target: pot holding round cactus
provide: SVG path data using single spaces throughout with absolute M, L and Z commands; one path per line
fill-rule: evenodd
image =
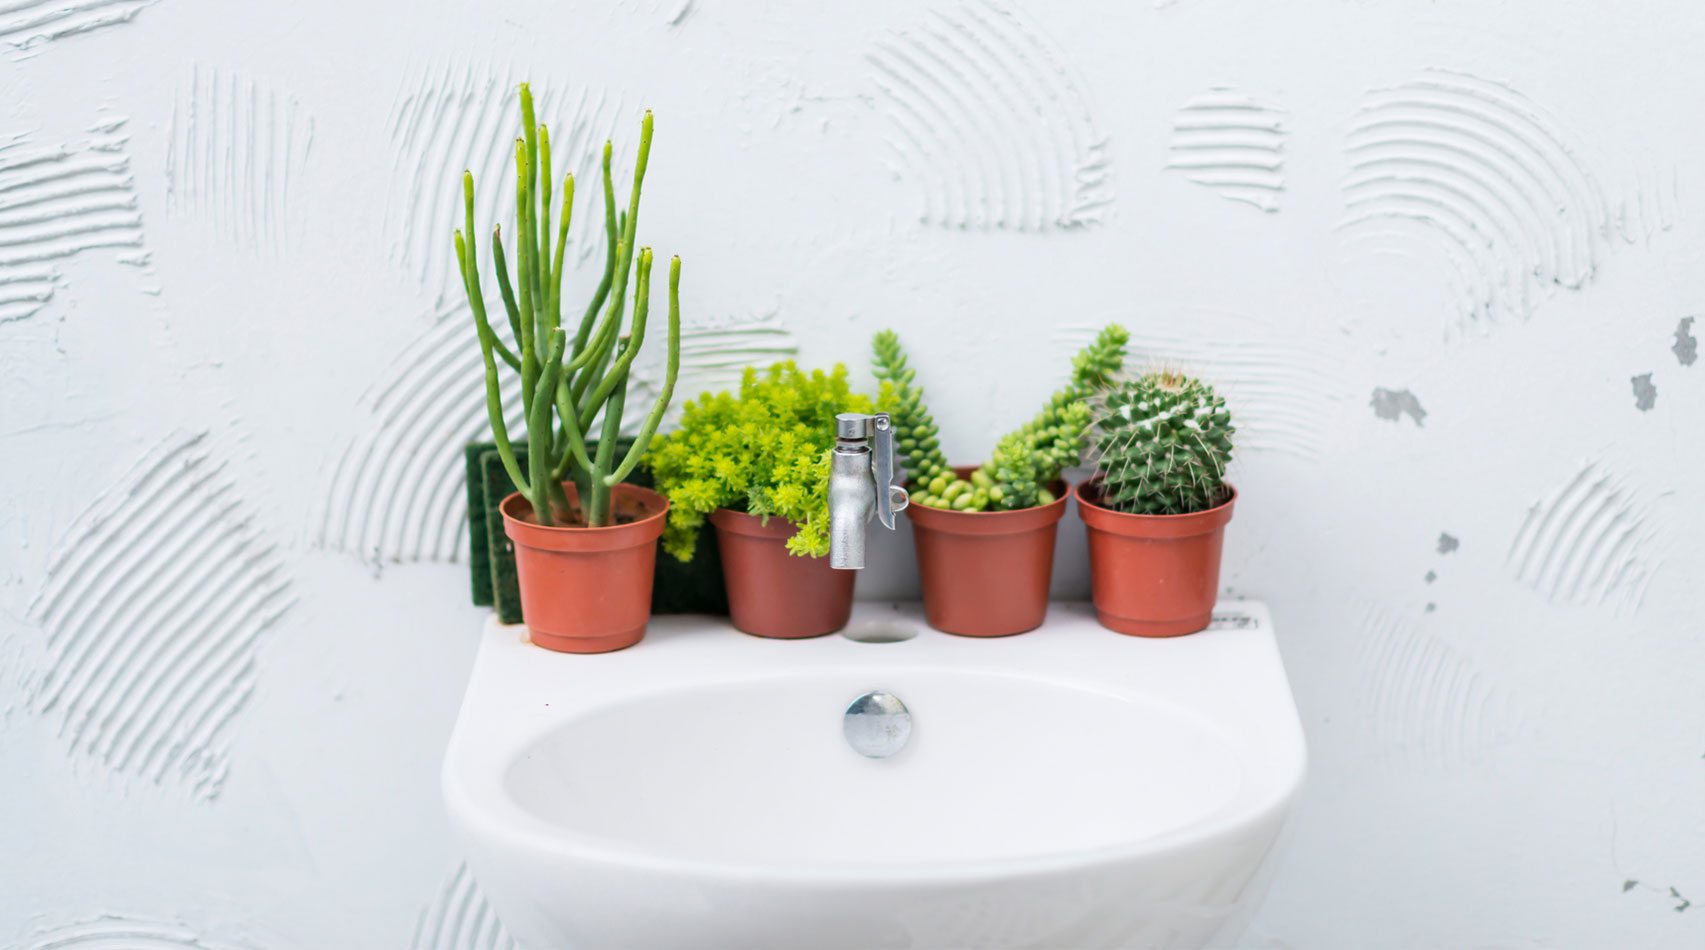
M 1235 431 L 1222 398 L 1208 385 L 1173 371 L 1157 371 L 1123 382 L 1101 396 L 1094 434 L 1097 473 L 1074 491 L 1087 529 L 1093 600 L 1101 624 L 1115 631 L 1135 636 L 1166 637 L 1198 632 L 1208 626 L 1217 596 L 1225 528 L 1232 515 L 1236 492 L 1224 479 Z
M 644 114 L 627 209 L 619 218 L 614 205 L 610 142 L 603 146 L 602 173 L 606 251 L 602 277 L 575 325 L 564 325 L 562 289 L 575 182 L 571 173 L 561 182 L 553 240 L 551 151 L 548 128 L 535 122 L 532 95 L 524 83 L 519 90 L 524 133 L 515 142 L 516 219 L 513 274 L 500 228 L 491 235 L 492 266 L 506 318 L 507 341 L 489 321 L 478 261 L 473 178 L 464 172 L 465 231 L 455 232 L 457 261 L 475 323 L 483 362 L 488 418 L 498 453 L 517 491 L 501 503 L 506 534 L 514 546 L 523 617 L 534 643 L 559 652 L 598 653 L 629 647 L 643 636 L 648 617 L 656 547 L 669 505 L 660 494 L 623 483 L 647 449 L 671 397 L 679 367 L 679 258 L 670 265 L 667 359 L 664 383 L 627 452 L 616 457 L 632 364 L 644 342 L 650 310 L 652 251 L 635 245 L 640 196 L 654 126 L 650 112 Z M 510 439 L 498 363 L 518 374 L 526 432 L 525 472 Z M 588 434 L 596 421 L 601 427 L 593 451 L 587 451 Z M 634 279 L 631 318 L 625 313 L 631 275 Z
M 746 369 L 737 392 L 707 394 L 685 405 L 679 428 L 656 442 L 649 461 L 657 487 L 669 495 L 672 507 L 664 539 L 665 551 L 683 561 L 690 558 L 699 532 L 707 521 L 715 529 L 732 623 L 742 632 L 766 638 L 793 639 L 821 636 L 844 628 L 850 617 L 856 572 L 833 570 L 828 560 L 828 485 L 836 413 L 873 411 L 869 398 L 850 391 L 845 367 L 807 372 L 785 360 L 764 370 Z
M 1075 357 L 1070 383 L 1055 393 L 1033 419 L 1000 440 L 990 461 L 982 466 L 949 467 L 940 448 L 935 425 L 897 338 L 892 332 L 879 333 L 873 342 L 873 368 L 882 385 L 878 404 L 893 420 L 897 449 L 910 473 L 911 500 L 905 513 L 912 524 L 927 623 L 936 629 L 963 636 L 994 637 L 1023 633 L 1039 627 L 1046 616 L 1058 525 L 1067 505 L 1061 470 L 1078 460 L 1091 415 L 1087 400 L 1121 367 L 1127 334 L 1121 326 L 1110 325 Z

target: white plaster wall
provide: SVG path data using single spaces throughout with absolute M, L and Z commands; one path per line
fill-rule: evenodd
M 1705 771 L 1705 634 L 1698 619 L 1705 369 L 1693 356 L 1705 306 L 1704 12 L 1693 3 L 1142 0 L 765 3 L 723 1 L 242 4 L 204 0 L 25 0 L 0 7 L 0 348 L 0 944 L 484 948 L 504 945 L 445 836 L 434 775 L 482 615 L 466 603 L 456 446 L 482 429 L 466 319 L 446 278 L 456 172 L 469 162 L 495 188 L 513 119 L 505 89 L 530 76 L 562 141 L 630 135 L 642 105 L 658 114 L 643 238 L 682 258 L 694 386 L 717 383 L 728 355 L 848 362 L 864 381 L 871 332 L 901 329 L 955 457 L 973 461 L 1048 391 L 1088 329 L 1115 318 L 1133 329 L 1136 353 L 1197 368 L 1230 392 L 1245 428 L 1225 580 L 1230 591 L 1271 601 L 1312 748 L 1312 781 L 1250 948 L 1705 946 Z M 863 594 L 905 593 L 909 542 L 894 538 Z M 1084 589 L 1075 534 L 1063 546 L 1059 589 Z

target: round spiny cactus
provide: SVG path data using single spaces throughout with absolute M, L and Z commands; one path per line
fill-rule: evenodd
M 1208 384 L 1174 371 L 1161 370 L 1123 381 L 1107 390 L 1098 400 L 1093 444 L 1102 481 L 1101 504 L 1121 512 L 1156 515 L 1185 514 L 1209 509 L 1224 502 L 1229 490 L 1223 481 L 1235 431 L 1223 399 Z

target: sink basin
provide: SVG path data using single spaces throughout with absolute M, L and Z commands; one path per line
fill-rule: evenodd
M 584 657 L 533 648 L 523 627 L 488 625 L 446 758 L 443 780 L 450 815 L 476 879 L 512 936 L 529 948 L 1194 947 L 1231 940 L 1261 895 L 1263 868 L 1304 773 L 1304 743 L 1264 606 L 1223 603 L 1209 632 L 1170 640 L 1131 639 L 1100 628 L 1085 605 L 1055 604 L 1042 629 L 1010 639 L 972 640 L 929 631 L 915 606 L 859 605 L 846 634 L 799 642 L 753 639 L 710 617 L 656 617 L 643 644 L 624 652 Z M 865 758 L 842 738 L 842 716 L 853 699 L 879 688 L 907 706 L 913 726 L 905 747 L 887 758 Z

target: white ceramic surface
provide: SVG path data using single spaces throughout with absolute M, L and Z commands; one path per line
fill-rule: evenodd
M 489 624 L 445 761 L 443 780 L 449 812 L 479 883 L 512 935 L 532 949 L 556 948 L 1197 947 L 1233 937 L 1264 888 L 1260 874 L 1304 773 L 1304 741 L 1264 606 L 1223 603 L 1209 632 L 1170 640 L 1132 639 L 1103 630 L 1083 604 L 1055 605 L 1041 630 L 995 641 L 958 638 L 927 629 L 915 605 L 859 604 L 848 632 L 917 631 L 911 639 L 873 644 L 838 635 L 807 641 L 769 641 L 738 634 L 719 619 L 656 617 L 643 644 L 622 653 L 586 657 L 550 653 L 528 644 L 524 628 Z M 871 689 L 887 689 L 909 706 L 915 725 L 909 745 L 888 760 L 865 759 L 843 741 L 840 718 L 850 700 Z

